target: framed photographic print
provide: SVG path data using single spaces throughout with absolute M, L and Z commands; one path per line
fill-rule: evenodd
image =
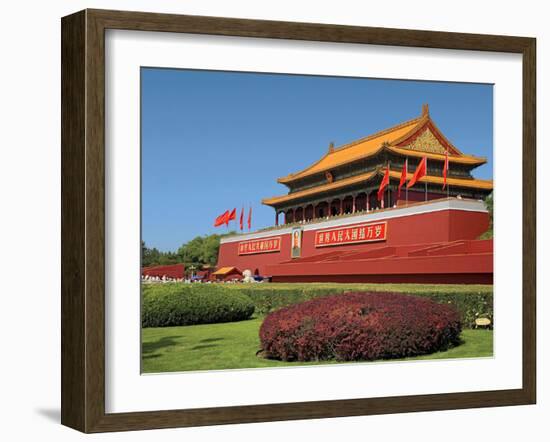
M 535 39 L 531 38 L 98 10 L 87 10 L 62 18 L 62 423 L 84 432 L 97 432 L 530 404 L 536 399 L 535 282 L 535 169 Z

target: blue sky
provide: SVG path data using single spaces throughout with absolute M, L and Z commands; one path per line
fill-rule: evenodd
M 337 146 L 420 115 L 422 103 L 429 103 L 431 117 L 446 136 L 463 152 L 488 158 L 488 163 L 473 172 L 477 178 L 492 178 L 493 156 L 493 90 L 491 85 L 354 78 L 142 68 L 141 74 L 142 152 L 142 237 L 148 246 L 165 251 L 174 250 L 197 235 L 223 232 L 225 228 L 213 228 L 214 218 L 229 208 L 253 205 L 253 230 L 274 224 L 274 210 L 261 204 L 262 198 L 286 193 L 287 188 L 276 182 L 276 178 L 298 171 L 316 161 L 326 152 L 331 141 Z

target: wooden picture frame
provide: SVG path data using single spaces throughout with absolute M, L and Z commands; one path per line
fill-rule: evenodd
M 531 404 L 536 401 L 536 217 L 536 40 L 532 38 L 302 23 L 99 10 L 85 10 L 62 18 L 62 383 L 62 424 L 84 432 L 98 432 L 301 419 Z M 522 54 L 523 62 L 523 311 L 523 385 L 520 389 L 291 403 L 107 414 L 105 410 L 105 116 L 105 29 L 152 31 L 347 43 L 501 52 Z

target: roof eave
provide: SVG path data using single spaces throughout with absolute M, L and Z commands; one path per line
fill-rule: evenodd
M 292 194 L 277 196 L 269 198 L 265 198 L 261 200 L 262 204 L 273 207 L 298 199 L 312 196 L 327 191 L 337 190 L 348 185 L 354 185 L 363 182 L 367 182 L 377 176 L 378 169 L 371 172 L 337 181 L 334 182 L 334 187 L 327 189 L 326 188 L 313 192 L 305 194 L 298 194 L 301 192 L 296 192 L 296 194 Z
M 456 183 L 457 178 L 449 177 L 449 182 L 453 181 L 455 183 L 450 185 L 457 187 L 462 187 L 475 188 L 475 185 L 469 185 L 469 184 L 467 179 L 460 179 L 460 183 Z M 484 190 L 493 190 L 493 180 L 480 180 L 474 178 L 472 181 L 479 183 L 481 182 L 485 187 L 477 187 Z M 443 177 L 441 177 L 430 175 L 426 175 L 428 176 L 420 178 L 418 182 L 425 182 L 427 177 L 428 179 L 437 180 L 437 182 L 427 180 L 431 184 L 440 184 L 439 180 L 443 181 Z M 400 172 L 392 171 L 390 175 L 390 180 L 394 180 L 396 181 L 400 180 Z M 407 181 L 414 175 L 410 171 L 407 175 Z M 379 170 L 377 175 L 383 175 L 384 171 Z

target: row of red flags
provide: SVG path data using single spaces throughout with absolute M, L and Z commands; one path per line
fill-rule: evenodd
M 413 175 L 407 184 L 407 189 L 413 186 L 423 177 L 427 175 L 427 157 L 423 157 L 416 169 Z M 378 191 L 378 201 L 382 200 L 385 188 L 389 185 L 389 163 L 388 165 Z M 408 171 L 407 172 L 408 164 L 408 160 L 406 158 L 402 171 L 398 188 L 398 193 L 397 198 L 399 198 L 402 186 L 406 183 Z M 445 158 L 443 170 L 443 189 L 445 189 L 447 182 L 447 173 L 449 165 L 448 158 L 448 153 L 446 150 L 445 154 Z
M 231 220 L 236 220 L 236 216 L 237 210 L 235 207 L 234 209 L 225 211 L 225 212 L 217 217 L 214 222 L 214 227 L 218 227 L 224 225 L 228 225 Z M 239 222 L 240 226 L 240 230 L 244 230 L 244 206 L 243 206 L 240 213 Z M 249 230 L 251 229 L 252 217 L 252 207 L 250 207 L 248 213 L 247 226 Z

